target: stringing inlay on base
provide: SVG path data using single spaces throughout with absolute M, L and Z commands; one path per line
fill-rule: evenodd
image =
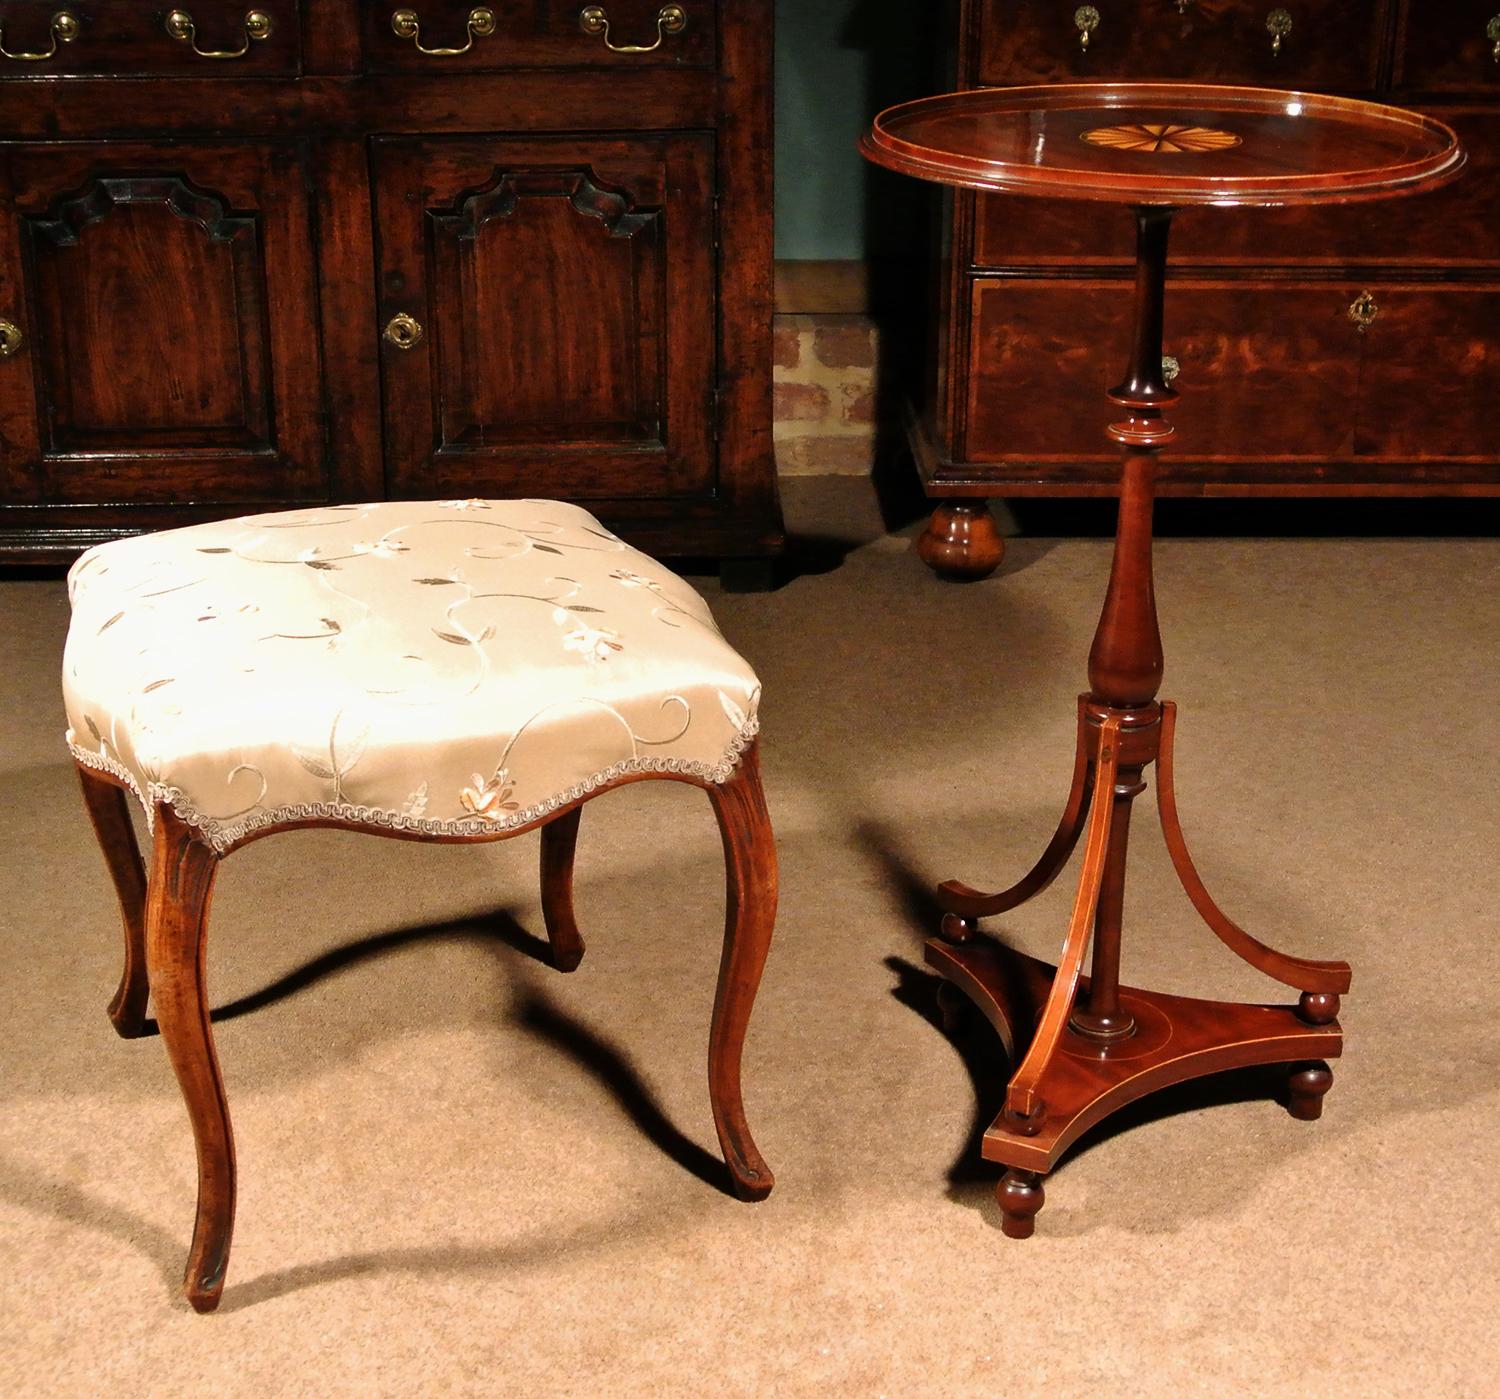
M 1118 149 L 1154 153 L 1201 153 L 1232 148 L 1242 143 L 1242 138 L 1231 132 L 1219 129 L 1170 122 L 1164 123 L 1143 123 L 1097 128 L 1084 133 L 1081 139 L 1091 144 Z

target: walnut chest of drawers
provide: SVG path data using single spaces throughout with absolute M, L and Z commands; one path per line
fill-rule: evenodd
M 400 497 L 555 496 L 585 504 L 644 548 L 756 567 L 782 540 L 770 435 L 771 198 L 771 0 L 606 0 L 494 0 L 492 7 L 459 0 L 186 0 L 180 11 L 127 0 L 0 0 L 0 557 L 58 559 L 111 535 L 290 505 Z
M 1166 342 L 1180 368 L 1177 443 L 1161 462 L 1164 495 L 1500 495 L 1500 9 L 1500 0 L 1284 0 L 1094 0 L 954 0 L 950 47 L 955 88 L 1102 79 L 1195 80 L 1368 96 L 1433 113 L 1457 128 L 1470 154 L 1466 173 L 1434 197 L 1373 206 L 1260 212 L 1194 211 L 1175 228 Z M 929 495 L 971 513 L 984 497 L 1107 494 L 1114 489 L 1118 460 L 1099 416 L 1067 409 L 1103 391 L 1128 340 L 1134 230 L 1110 207 L 961 193 L 948 199 L 937 298 L 935 374 L 913 419 L 913 442 Z M 963 573 L 962 542 L 949 519 L 950 561 Z

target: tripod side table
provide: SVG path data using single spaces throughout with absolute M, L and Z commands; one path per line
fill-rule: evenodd
M 971 91 L 910 102 L 881 114 L 861 144 L 869 160 L 919 178 L 983 190 L 1122 203 L 1133 208 L 1137 229 L 1135 331 L 1129 369 L 1107 398 L 1124 413 L 1108 430 L 1123 453 L 1116 541 L 1107 592 L 1088 662 L 1089 690 L 1079 698 L 1077 747 L 1071 787 L 1059 828 L 1035 867 L 1011 888 L 990 895 L 953 881 L 940 886 L 941 935 L 928 941 L 925 960 L 944 976 L 944 1018 L 951 1021 L 966 993 L 997 1029 L 1015 1067 L 1002 1112 L 983 1137 L 982 1155 L 1008 1168 L 997 1189 L 1007 1235 L 1028 1237 L 1044 1198 L 1041 1179 L 1085 1130 L 1128 1103 L 1169 1084 L 1248 1065 L 1291 1063 L 1289 1110 L 1298 1118 L 1317 1119 L 1332 1078 L 1326 1060 L 1341 1053 L 1340 998 L 1350 987 L 1349 965 L 1291 957 L 1258 941 L 1219 910 L 1192 863 L 1178 818 L 1173 785 L 1174 704 L 1157 701 L 1164 663 L 1152 581 L 1152 521 L 1156 456 L 1174 435 L 1163 413 L 1179 396 L 1168 386 L 1162 352 L 1168 236 L 1174 214 L 1188 205 L 1266 206 L 1370 200 L 1434 188 L 1459 172 L 1465 157 L 1453 132 L 1440 122 L 1385 106 L 1309 94 L 1174 84 L 1079 84 Z M 1154 761 L 1160 817 L 1175 870 L 1200 916 L 1229 949 L 1266 975 L 1302 993 L 1296 1006 L 1239 1005 L 1172 996 L 1119 985 L 1122 916 L 1130 809 Z M 978 932 L 977 919 L 1011 910 L 1047 889 L 1084 839 L 1082 875 L 1057 967 L 1021 956 Z M 1091 942 L 1091 975 L 1082 975 Z

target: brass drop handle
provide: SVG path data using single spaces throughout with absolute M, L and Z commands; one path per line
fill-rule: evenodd
M 1079 30 L 1081 51 L 1087 52 L 1090 48 L 1091 36 L 1101 23 L 1101 15 L 1098 9 L 1091 5 L 1083 5 L 1076 9 L 1073 16 L 1074 25 Z
M 201 58 L 218 60 L 243 58 L 248 53 L 253 42 L 260 42 L 270 37 L 274 26 L 271 17 L 262 10 L 250 10 L 243 20 L 245 38 L 241 47 L 234 50 L 204 50 L 197 47 L 194 21 L 188 12 L 175 9 L 166 15 L 165 28 L 170 37 L 191 47 L 193 52 Z
M 52 41 L 51 46 L 46 52 L 11 52 L 3 47 L 3 26 L 0 26 L 0 55 L 13 61 L 38 62 L 49 60 L 57 54 L 59 45 L 69 44 L 78 37 L 80 30 L 79 20 L 68 11 L 59 11 L 52 16 L 50 30 Z
M 411 314 L 399 313 L 389 320 L 382 333 L 382 338 L 398 350 L 407 351 L 411 350 L 423 339 L 425 332 L 424 327 Z
M 6 319 L 0 319 L 0 359 L 9 358 L 19 351 L 24 341 L 23 333 L 17 325 Z
M 1271 11 L 1267 17 L 1265 27 L 1272 36 L 1272 56 L 1280 56 L 1285 38 L 1293 30 L 1293 18 L 1289 11 L 1283 8 L 1278 8 Z
M 1496 14 L 1489 21 L 1486 27 L 1486 37 L 1493 42 L 1492 55 L 1495 62 L 1500 64 L 1500 14 Z
M 1163 381 L 1165 385 L 1170 386 L 1179 375 L 1181 371 L 1181 365 L 1178 359 L 1167 354 L 1162 361 Z
M 687 14 L 680 4 L 665 4 L 657 13 L 657 38 L 653 43 L 646 45 L 617 45 L 609 38 L 610 24 L 606 11 L 602 6 L 591 5 L 582 10 L 579 17 L 580 28 L 588 35 L 602 35 L 605 46 L 611 52 L 622 54 L 642 54 L 652 52 L 660 48 L 667 34 L 675 35 L 683 31 L 687 24 Z
M 1365 333 L 1376 321 L 1380 313 L 1380 308 L 1371 292 L 1364 290 L 1349 307 L 1347 313 L 1349 319 L 1361 334 Z
M 487 7 L 476 7 L 470 10 L 466 20 L 467 42 L 461 47 L 426 47 L 421 43 L 419 35 L 419 17 L 414 9 L 400 8 L 391 15 L 391 28 L 398 37 L 412 40 L 417 51 L 428 56 L 445 57 L 466 54 L 471 50 L 476 38 L 489 37 L 495 32 L 496 18 L 493 10 Z

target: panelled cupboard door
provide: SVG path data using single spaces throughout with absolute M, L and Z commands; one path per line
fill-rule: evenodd
M 716 383 L 712 136 L 706 133 L 593 137 L 380 139 L 375 147 L 380 327 L 389 490 L 399 496 L 562 496 L 582 500 L 706 496 L 714 486 L 713 398 Z
M 322 386 L 307 168 L 300 148 L 231 142 L 146 144 L 12 143 L 0 148 L 0 317 L 11 323 L 10 353 L 0 361 L 0 493 L 7 502 L 128 503 L 252 502 L 326 498 Z

